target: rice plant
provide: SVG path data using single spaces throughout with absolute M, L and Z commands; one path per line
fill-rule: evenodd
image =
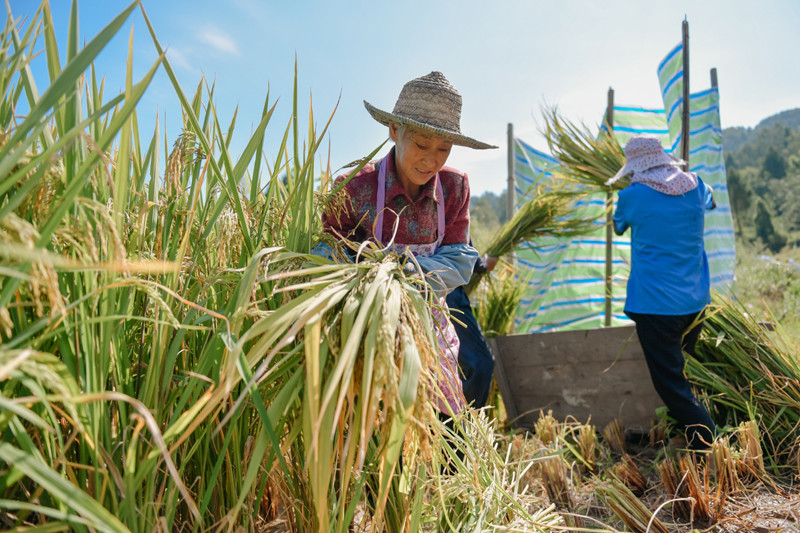
M 3 442 L 0 446 L 3 524 L 10 527 L 38 524 L 79 530 L 150 531 L 155 529 L 253 527 L 268 485 L 284 494 L 295 529 L 346 531 L 364 486 L 363 466 L 370 461 L 379 477 L 377 498 L 385 503 L 402 446 L 414 444 L 429 458 L 430 403 L 415 400 L 435 395 L 433 332 L 425 296 L 398 271 L 392 257 L 377 257 L 362 264 L 336 264 L 308 254 L 318 230 L 317 211 L 328 198 L 316 188 L 315 156 L 326 130 L 310 123 L 302 154 L 295 95 L 292 118 L 275 153 L 268 156 L 263 137 L 275 108 L 266 97 L 263 113 L 240 156 L 233 158 L 229 145 L 234 126 L 220 123 L 210 89 L 201 82 L 191 97 L 182 90 L 143 9 L 134 2 L 81 49 L 77 39 L 77 3 L 73 3 L 66 61 L 62 66 L 47 2 L 24 27 L 10 16 L 3 31 L 0 173 L 0 239 L 3 243 L 0 288 L 0 376 Z M 106 100 L 91 63 L 138 7 L 152 37 L 156 59 L 142 80 L 133 80 L 129 50 L 126 90 Z M 170 152 L 158 126 L 149 140 L 141 139 L 135 107 L 158 68 L 165 69 L 185 117 L 184 130 Z M 52 82 L 40 97 L 28 65 L 37 42 L 42 40 Z M 17 120 L 15 109 L 29 109 Z
M 477 302 L 474 307 L 475 315 L 485 336 L 492 337 L 506 335 L 513 333 L 517 308 L 526 288 L 526 284 L 520 281 L 511 268 L 502 266 L 488 276 L 484 276 L 483 280 L 472 299 Z
M 787 460 L 786 453 L 790 449 L 800 426 L 800 366 L 792 348 L 787 343 L 778 323 L 773 332 L 749 315 L 740 302 L 714 294 L 714 302 L 707 311 L 703 335 L 698 343 L 696 357 L 687 357 L 686 373 L 691 382 L 700 390 L 717 425 L 734 427 L 751 420 L 758 424 L 759 433 L 765 437 L 763 444 L 766 462 L 776 473 Z

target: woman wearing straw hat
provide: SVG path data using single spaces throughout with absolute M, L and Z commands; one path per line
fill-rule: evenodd
M 630 276 L 628 280 L 625 312 L 634 322 L 655 389 L 668 408 L 669 414 L 685 432 L 688 448 L 696 450 L 707 449 L 712 443 L 715 427 L 708 412 L 695 395 L 683 372 L 685 363 L 683 349 L 692 356 L 702 327 L 703 310 L 710 302 L 709 269 L 703 241 L 704 211 L 715 207 L 712 191 L 695 173 L 682 171 L 679 166 L 684 163 L 665 153 L 658 137 L 642 135 L 631 138 L 625 148 L 626 164 L 607 184 L 631 173 L 631 184 L 619 192 L 618 202 L 613 218 L 614 230 L 619 236 L 631 227 L 632 256 Z
M 497 148 L 462 134 L 460 130 L 461 96 L 440 72 L 431 73 L 404 84 L 391 114 L 364 101 L 366 109 L 375 120 L 389 127 L 389 134 L 395 145 L 382 160 L 369 163 L 344 186 L 350 200 L 343 211 L 328 211 L 322 220 L 327 231 L 357 242 L 372 240 L 384 246 L 390 244 L 400 251 L 406 249 L 414 256 L 443 305 L 446 292 L 467 283 L 479 253 L 470 245 L 469 222 L 469 186 L 466 174 L 445 165 L 453 144 L 476 149 Z M 442 413 L 459 413 L 465 404 L 456 359 L 460 342 L 446 313 L 434 308 L 433 315 L 438 324 L 438 342 L 440 350 L 440 373 L 439 386 L 447 401 L 438 403 Z M 411 271 L 414 263 L 408 262 L 405 266 Z M 341 183 L 346 177 L 341 175 L 336 182 Z

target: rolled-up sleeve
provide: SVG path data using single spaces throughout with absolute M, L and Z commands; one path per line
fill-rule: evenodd
M 449 291 L 468 282 L 471 276 L 475 262 L 479 256 L 478 250 L 468 244 L 457 244 L 453 245 L 441 245 L 432 256 L 417 256 L 416 260 L 428 277 L 429 282 L 435 291 L 440 291 L 444 290 Z

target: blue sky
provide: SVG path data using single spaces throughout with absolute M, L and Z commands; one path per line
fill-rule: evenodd
M 387 130 L 367 115 L 362 100 L 390 111 L 404 82 L 435 70 L 442 71 L 463 96 L 462 132 L 501 147 L 497 150 L 476 151 L 456 146 L 447 163 L 469 173 L 473 195 L 504 190 L 506 182 L 506 125 L 513 122 L 516 135 L 541 150 L 547 147 L 539 132 L 542 105 L 556 105 L 567 119 L 594 127 L 604 114 L 608 88 L 613 86 L 618 104 L 658 107 L 661 103 L 656 72 L 657 64 L 681 38 L 681 23 L 686 16 L 690 29 L 690 71 L 692 92 L 709 88 L 709 69 L 718 68 L 722 126 L 753 126 L 768 115 L 800 106 L 800 2 L 793 0 L 704 0 L 660 2 L 631 0 L 594 1 L 586 0 L 520 1 L 428 0 L 327 2 L 280 0 L 141 0 L 186 92 L 192 93 L 203 75 L 216 84 L 216 101 L 221 120 L 226 124 L 239 106 L 234 147 L 244 145 L 251 126 L 258 123 L 267 91 L 279 101 L 273 124 L 268 127 L 268 141 L 276 144 L 290 116 L 295 57 L 298 63 L 299 99 L 305 122 L 311 96 L 316 124 L 321 128 L 339 101 L 329 132 L 331 164 L 334 169 L 367 154 L 387 137 Z M 97 70 L 107 76 L 107 91 L 122 89 L 129 32 L 133 24 L 135 72 L 141 76 L 157 57 L 139 12 L 98 59 Z M 157 112 L 166 117 L 171 144 L 180 122 L 180 106 L 165 74 L 160 72 L 139 107 L 140 123 L 149 130 Z M 79 1 L 81 39 L 87 41 L 129 4 L 124 0 Z M 63 54 L 71 1 L 50 0 Z M 14 17 L 32 15 L 39 6 L 39 0 L 9 0 Z M 40 88 L 47 84 L 43 69 L 36 69 Z

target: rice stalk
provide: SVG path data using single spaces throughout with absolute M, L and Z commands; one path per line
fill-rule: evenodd
M 524 527 L 531 531 L 549 531 L 549 527 L 563 525 L 563 521 L 552 505 L 548 506 L 535 495 L 526 481 L 535 465 L 545 463 L 553 459 L 552 452 L 543 448 L 528 449 L 529 441 L 517 439 L 507 441 L 497 440 L 496 421 L 489 421 L 482 411 L 467 411 L 456 419 L 456 431 L 445 430 L 441 438 L 446 439 L 455 468 L 447 470 L 435 470 L 427 482 L 428 501 L 422 515 L 437 516 L 436 530 L 469 531 L 488 531 L 492 530 L 517 531 Z M 535 513 L 529 509 L 538 509 Z
M 651 422 L 651 426 L 649 434 L 649 442 L 651 447 L 657 447 L 666 444 L 668 435 L 668 425 L 666 419 L 661 417 L 657 417 Z
M 540 410 L 539 418 L 534 422 L 534 433 L 542 443 L 545 446 L 550 446 L 555 444 L 560 440 L 562 430 L 560 422 L 554 418 L 550 409 L 546 414 Z
M 739 475 L 740 468 L 737 466 L 739 459 L 739 454 L 732 449 L 728 436 L 724 436 L 714 440 L 711 450 L 711 461 L 713 461 L 716 482 L 721 493 L 725 495 L 732 494 L 743 488 Z
M 558 174 L 564 178 L 582 185 L 588 189 L 608 191 L 609 187 L 605 185 L 606 181 L 615 175 L 624 164 L 624 152 L 614 136 L 602 131 L 598 134 L 593 132 L 585 125 L 578 126 L 563 118 L 555 107 L 543 110 L 544 124 L 542 133 L 547 141 L 551 155 L 561 163 Z M 626 177 L 614 183 L 613 190 L 623 189 L 630 182 Z
M 598 445 L 598 435 L 596 429 L 592 424 L 579 424 L 577 428 L 572 431 L 576 442 L 579 461 L 586 467 L 588 471 L 593 472 L 598 465 L 599 452 Z
M 736 463 L 737 464 L 739 477 L 746 480 L 763 480 L 767 479 L 767 474 L 765 468 L 759 428 L 758 424 L 753 419 L 740 424 L 735 433 L 737 441 L 741 454 Z
M 712 511 L 713 506 L 721 510 L 721 501 L 716 506 L 712 500 L 712 490 L 710 486 L 710 477 L 706 468 L 701 476 L 697 462 L 693 454 L 678 456 L 677 461 L 673 458 L 666 459 L 657 466 L 662 481 L 668 494 L 673 498 L 673 511 L 679 519 L 685 522 L 703 527 L 707 527 L 716 521 L 716 517 Z
M 669 530 L 624 484 L 613 479 L 605 482 L 595 480 L 595 493 L 625 525 L 635 532 L 642 533 L 650 532 L 669 533 Z
M 634 495 L 641 497 L 648 488 L 648 481 L 631 457 L 626 453 L 622 455 L 619 462 L 615 463 L 611 469 L 611 475 L 630 489 Z
M 626 453 L 625 431 L 620 419 L 614 419 L 603 428 L 603 436 L 607 445 L 608 445 L 612 452 L 621 455 Z
M 542 476 L 542 481 L 549 501 L 556 506 L 557 509 L 564 510 L 571 509 L 573 505 L 570 490 L 570 485 L 567 480 L 567 467 L 564 460 L 561 456 L 554 456 L 543 462 L 539 465 L 539 470 Z
M 477 300 L 474 310 L 476 317 L 486 338 L 511 334 L 514 329 L 517 308 L 525 290 L 525 284 L 520 282 L 511 268 L 504 268 L 498 273 L 494 272 L 487 276 L 483 277 L 484 283 L 477 289 L 480 294 L 477 298 L 473 296 L 473 300 Z
M 685 494 L 685 497 L 690 498 L 692 503 L 692 516 L 688 519 L 694 524 L 703 527 L 707 527 L 715 521 L 712 511 L 713 504 L 711 500 L 712 494 L 708 472 L 707 468 L 703 468 L 704 474 L 701 474 L 696 458 L 693 454 L 680 455 L 677 462 L 679 471 L 682 476 Z

